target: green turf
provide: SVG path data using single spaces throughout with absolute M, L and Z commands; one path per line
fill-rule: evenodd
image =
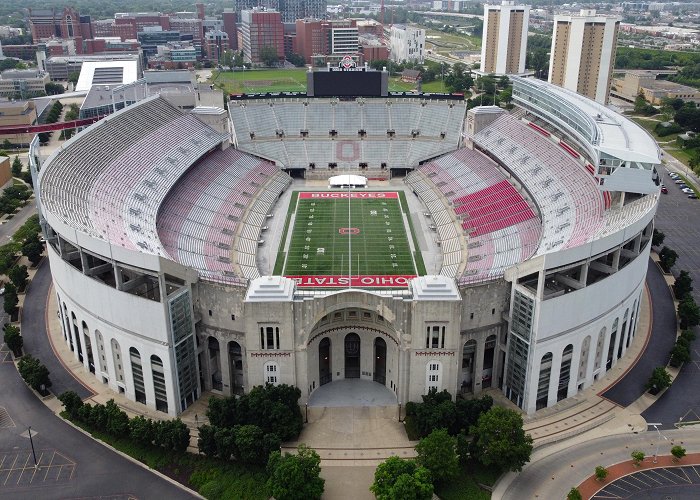
M 289 91 L 306 92 L 306 69 L 302 68 L 294 69 L 274 69 L 223 71 L 214 71 L 209 82 L 228 93 L 259 93 Z
M 348 208 L 348 199 L 299 199 L 297 205 L 290 244 L 287 254 L 283 274 L 288 276 L 307 275 L 415 275 L 416 269 L 403 220 L 399 199 L 352 199 Z M 350 236 L 339 233 L 339 229 L 346 227 L 359 228 L 359 234 Z M 351 249 L 352 259 L 350 269 L 348 256 Z M 323 253 L 318 252 L 322 247 Z

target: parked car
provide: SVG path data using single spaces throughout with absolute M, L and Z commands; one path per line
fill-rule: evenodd
M 687 194 L 694 194 L 694 191 L 690 188 L 683 188 L 682 191 L 683 192 Z
M 684 184 L 679 184 L 677 187 L 682 190 L 685 189 L 689 188 L 689 186 L 687 184 L 683 183 Z
M 671 179 L 675 179 L 674 180 L 679 178 L 679 175 L 674 173 L 670 173 L 669 176 Z
M 698 198 L 696 194 L 693 193 L 688 195 L 688 198 L 692 199 L 696 199 Z
M 664 186 L 662 186 L 661 189 L 661 193 L 664 194 L 668 194 L 668 189 Z
M 685 182 L 685 181 L 681 179 L 677 179 L 673 182 L 675 182 L 675 184 L 684 184 Z

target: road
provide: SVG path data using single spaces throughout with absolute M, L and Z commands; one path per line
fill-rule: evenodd
M 650 260 L 647 276 L 647 284 L 650 290 L 652 306 L 652 333 L 645 351 L 640 360 L 627 373 L 602 395 L 620 405 L 627 407 L 645 393 L 645 385 L 653 369 L 659 366 L 664 366 L 668 363 L 670 351 L 675 343 L 676 333 L 676 316 L 671 294 L 663 276 L 657 265 Z
M 662 180 L 668 188 L 670 194 L 662 196 L 656 218 L 656 227 L 666 235 L 664 245 L 675 250 L 679 255 L 675 268 L 676 273 L 681 270 L 688 270 L 694 282 L 693 297 L 700 304 L 700 227 L 696 222 L 700 217 L 700 200 L 689 199 L 677 187 L 665 173 Z M 692 361 L 684 366 L 672 386 L 660 397 L 658 401 L 641 415 L 648 421 L 663 423 L 663 428 L 670 428 L 679 421 L 700 421 L 700 393 L 697 389 L 697 384 L 700 377 L 700 340 L 695 340 L 691 347 Z M 684 167 L 676 161 L 669 161 L 673 170 L 683 172 Z M 694 175 L 690 174 L 692 180 L 698 181 Z
M 503 500 L 546 499 L 563 499 L 571 487 L 579 484 L 591 475 L 597 465 L 609 465 L 630 459 L 630 453 L 634 450 L 641 450 L 649 457 L 656 452 L 658 436 L 654 433 L 639 434 L 628 434 L 608 436 L 572 445 L 542 458 L 534 457 L 534 461 L 526 467 L 510 485 L 503 495 Z M 664 431 L 664 435 L 669 441 L 660 438 L 659 454 L 669 455 L 672 439 L 681 444 L 690 452 L 700 451 L 700 432 L 696 429 Z M 695 485 L 695 498 L 700 497 L 700 486 Z
M 191 499 L 193 495 L 113 452 L 75 429 L 56 416 L 31 392 L 20 378 L 7 352 L 4 348 L 0 356 L 0 465 L 0 497 L 15 500 L 44 500 L 97 497 L 149 499 Z M 48 366 L 52 357 L 44 354 L 47 341 L 46 332 L 42 330 L 43 322 L 36 319 L 44 317 L 44 309 L 50 277 L 48 262 L 40 267 L 37 281 L 33 283 L 28 293 L 22 328 L 27 351 L 40 356 Z M 27 430 L 30 425 L 39 468 L 35 469 Z M 50 376 L 57 381 L 69 375 L 60 373 L 61 368 L 54 368 Z

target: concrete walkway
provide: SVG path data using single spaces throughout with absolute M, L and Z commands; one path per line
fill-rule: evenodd
M 390 389 L 383 385 L 372 381 L 359 379 L 341 379 L 324 385 L 320 387 L 312 393 L 309 402 L 309 406 L 318 407 L 354 407 L 377 406 L 388 406 L 397 404 L 397 400 L 396 396 Z

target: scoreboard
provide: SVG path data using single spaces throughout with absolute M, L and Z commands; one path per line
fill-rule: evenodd
M 377 71 L 366 68 L 330 68 L 307 73 L 307 95 L 311 97 L 377 97 L 388 96 L 388 74 L 384 71 Z

